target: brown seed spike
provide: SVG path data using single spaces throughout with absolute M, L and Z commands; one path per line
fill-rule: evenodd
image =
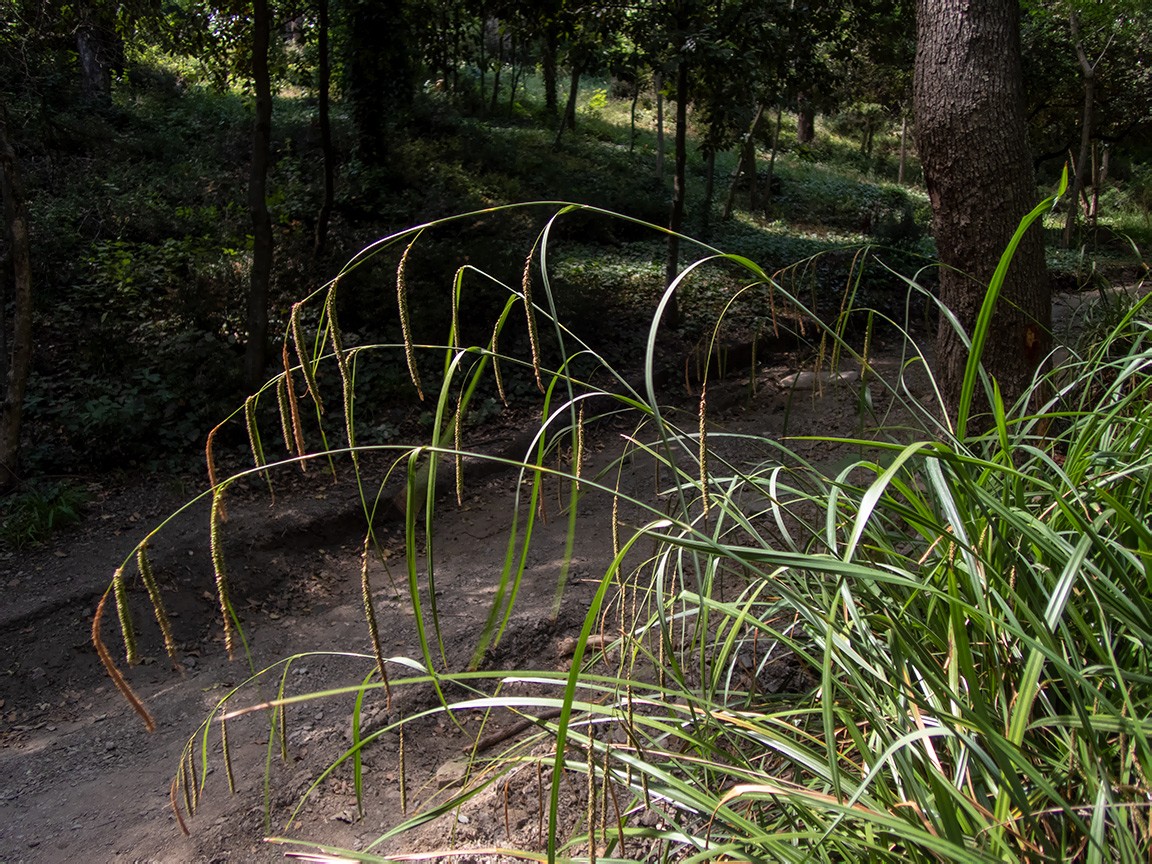
M 534 249 L 526 259 L 522 277 L 522 292 L 527 319 L 534 372 L 538 387 L 542 393 L 546 392 L 541 380 L 541 366 L 538 333 L 531 288 L 531 269 L 534 253 Z
M 230 795 L 236 795 L 236 788 L 233 769 L 231 760 L 226 720 L 226 715 L 222 715 L 220 720 L 222 739 L 222 749 Z
M 210 520 L 210 547 L 219 602 L 223 619 L 225 644 L 230 660 L 234 656 L 235 640 L 224 557 L 220 532 L 220 513 L 224 487 L 219 487 L 214 494 Z
M 298 400 L 292 380 L 291 366 L 288 355 L 286 342 L 282 349 L 282 359 L 285 371 L 284 380 L 289 407 L 296 448 L 296 455 L 301 458 L 299 462 L 302 472 L 307 473 L 307 462 L 303 458 L 305 451 L 302 427 L 300 419 Z M 288 444 L 288 449 L 292 453 L 292 446 Z
M 218 486 L 217 469 L 215 461 L 213 444 L 216 433 L 223 426 L 223 422 L 212 429 L 209 433 L 206 442 L 206 458 L 210 487 L 215 490 Z M 220 508 L 221 512 L 220 517 L 221 521 L 227 521 L 227 513 L 221 500 Z
M 106 590 L 99 603 L 92 624 L 92 636 L 93 644 L 99 657 L 115 686 L 144 721 L 147 731 L 151 732 L 155 731 L 155 723 L 153 718 L 133 691 L 115 665 L 100 635 L 100 628 L 105 606 L 109 592 Z
M 190 836 L 190 833 L 184 821 L 176 799 L 177 777 L 174 777 L 170 789 L 170 804 L 177 821 L 179 827 L 182 833 L 186 836 Z
M 415 355 L 410 323 L 406 279 L 406 268 L 409 255 L 416 241 L 414 239 L 405 250 L 398 265 L 397 272 L 397 291 L 398 305 L 406 360 L 412 381 L 419 397 L 422 402 L 424 397 L 421 386 Z

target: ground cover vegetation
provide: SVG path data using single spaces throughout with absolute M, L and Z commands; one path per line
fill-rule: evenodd
M 1027 164 L 978 160 L 1029 188 L 1001 202 L 991 182 L 968 216 L 976 234 L 953 234 L 944 216 L 982 182 L 955 169 L 957 132 L 924 70 L 957 61 L 928 49 L 950 19 L 948 3 L 921 0 L 917 41 L 909 8 L 885 2 L 796 7 L 679 2 L 642 7 L 385 3 L 292 8 L 259 0 L 249 7 L 7 4 L 3 35 L 5 196 L 14 324 L 5 411 L 24 431 L 4 463 L 10 479 L 116 468 L 182 471 L 208 447 L 216 583 L 229 652 L 244 650 L 219 547 L 228 486 L 300 465 L 353 471 L 364 493 L 366 575 L 373 556 L 377 483 L 360 461 L 383 452 L 407 480 L 405 568 L 421 653 L 389 659 L 376 636 L 367 574 L 366 612 L 374 646 L 363 683 L 346 688 L 356 707 L 375 688 L 431 686 L 439 713 L 511 707 L 538 718 L 539 737 L 470 763 L 476 781 L 388 833 L 402 832 L 464 805 L 526 765 L 548 774 L 543 855 L 594 860 L 1144 860 L 1148 831 L 1147 328 L 1143 303 L 1126 307 L 1055 362 L 1047 318 L 1020 298 L 1051 295 L 1044 264 L 1077 287 L 1140 274 L 1147 235 L 1146 9 L 1003 4 L 965 21 L 1025 50 L 999 71 L 1018 121 L 1000 123 Z M 468 672 L 445 666 L 432 556 L 439 471 L 462 479 L 468 429 L 499 413 L 540 410 L 546 420 L 520 464 L 528 499 L 512 513 L 507 563 Z M 859 370 L 861 423 L 873 429 L 848 461 L 822 465 L 788 449 L 754 465 L 708 423 L 707 379 L 723 372 L 725 350 L 756 346 L 776 337 L 807 345 L 810 370 Z M 600 580 L 568 673 L 536 672 L 548 695 L 501 697 L 513 678 L 481 666 L 512 611 L 545 481 L 567 490 L 561 518 L 600 505 L 620 532 L 616 559 Z M 208 773 L 210 733 L 250 707 L 244 687 L 225 698 L 191 743 L 173 784 L 173 807 L 190 816 Z M 56 487 L 8 500 L 7 539 L 32 542 L 82 505 Z M 607 415 L 633 423 L 626 450 L 606 473 L 584 476 L 586 431 Z M 621 494 L 611 475 L 625 460 L 651 460 L 658 479 L 655 500 Z M 284 729 L 284 706 L 317 696 L 286 692 L 290 660 L 271 670 L 269 755 Z M 931 399 L 913 397 L 904 376 L 924 369 L 936 334 L 951 360 L 930 378 Z M 1033 139 L 1082 144 L 1062 181 L 1050 154 L 1022 149 L 1028 122 Z M 413 717 L 360 738 L 332 768 L 361 788 L 360 752 Z M 129 664 L 136 662 L 124 567 L 112 583 Z M 904 347 L 908 363 L 886 380 L 868 362 L 880 341 Z M 782 656 L 805 670 L 784 695 L 764 687 Z M 658 396 L 670 378 L 684 379 L 699 404 L 669 404 Z M 899 406 L 901 429 L 876 421 L 876 394 Z M 134 563 L 164 625 L 143 544 Z M 562 797 L 586 809 L 577 825 L 560 826 Z M 102 661 L 127 690 L 99 636 L 103 602 L 94 627 Z M 384 860 L 367 851 L 323 850 L 344 860 Z M 1039 204 L 1031 172 L 1059 193 Z M 1029 311 L 1018 338 L 1003 309 Z M 568 771 L 585 776 L 582 792 L 563 786 Z M 535 198 L 581 205 L 511 206 Z

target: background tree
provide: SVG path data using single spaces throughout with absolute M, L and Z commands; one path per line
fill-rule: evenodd
M 1019 36 L 1019 8 L 1014 0 L 917 0 L 918 40 L 915 71 L 916 139 L 933 213 L 933 226 L 940 263 L 940 303 L 954 314 L 965 333 L 972 334 L 989 280 L 1020 221 L 1037 203 L 1025 122 Z M 1050 338 L 1051 306 L 1041 233 L 1034 225 L 1020 245 L 1003 286 L 983 360 L 1009 403 L 1022 393 L 1047 350 Z M 956 410 L 969 353 L 961 335 L 941 316 L 934 367 L 950 412 Z
M 245 377 L 249 387 L 255 389 L 263 382 L 266 363 L 269 291 L 272 268 L 273 245 L 271 221 L 267 203 L 267 178 L 270 154 L 272 100 L 268 61 L 270 21 L 267 0 L 252 0 L 252 75 L 256 98 L 248 192 L 248 204 L 252 220 L 254 242 L 248 308 L 247 340 L 245 354 Z
M 0 192 L 2 196 L 4 218 L 14 279 L 13 324 L 10 359 L 4 358 L 6 371 L 3 402 L 0 406 L 0 488 L 6 488 L 18 481 L 17 467 L 25 392 L 32 358 L 32 282 L 28 215 L 16 155 L 11 145 L 8 130 L 9 123 L 6 104 L 0 95 Z M 8 299 L 0 294 L 0 306 Z

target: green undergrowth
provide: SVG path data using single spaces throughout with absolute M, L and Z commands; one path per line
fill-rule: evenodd
M 636 390 L 556 316 L 552 242 L 566 218 L 591 212 L 568 206 L 546 220 L 522 278 L 502 282 L 465 265 L 448 286 L 454 309 L 482 282 L 500 286 L 508 298 L 488 339 L 465 343 L 453 325 L 439 346 L 350 344 L 339 327 L 336 282 L 297 306 L 296 321 L 309 309 L 314 327 L 289 326 L 290 368 L 252 397 L 233 422 L 250 430 L 253 469 L 213 480 L 213 555 L 228 648 L 243 648 L 218 541 L 226 489 L 243 476 L 335 458 L 356 470 L 368 524 L 385 486 L 359 467 L 368 454 L 386 454 L 407 486 L 406 553 L 397 575 L 407 586 L 420 648 L 411 656 L 387 656 L 368 601 L 367 628 L 376 654 L 358 655 L 361 675 L 326 693 L 302 692 L 288 673 L 301 654 L 261 671 L 223 697 L 187 745 L 173 780 L 173 807 L 192 825 L 227 718 L 260 711 L 269 719 L 267 785 L 278 782 L 273 762 L 288 757 L 284 709 L 317 698 L 344 698 L 353 714 L 350 746 L 288 811 L 265 810 L 271 833 L 292 822 L 312 791 L 328 778 L 346 778 L 363 804 L 365 750 L 430 718 L 509 708 L 536 720 L 528 737 L 471 756 L 467 786 L 445 789 L 361 850 L 335 849 L 316 839 L 276 838 L 338 860 L 384 861 L 378 846 L 445 814 L 466 815 L 514 779 L 540 807 L 541 844 L 499 854 L 548 861 L 1146 861 L 1149 847 L 1152 690 L 1152 537 L 1148 509 L 1152 484 L 1152 339 L 1145 300 L 1108 308 L 1096 329 L 1010 405 L 978 362 L 1010 253 L 1006 253 L 988 294 L 954 424 L 931 399 L 916 399 L 906 378 L 924 366 L 907 329 L 905 362 L 892 378 L 880 377 L 843 337 L 848 317 L 879 318 L 844 298 L 845 315 L 807 332 L 825 367 L 864 369 L 869 393 L 883 390 L 905 415 L 900 430 L 874 429 L 832 468 L 805 460 L 784 442 L 713 429 L 707 401 L 678 410 L 654 399 L 654 377 L 660 316 L 671 295 L 722 269 L 735 288 L 715 327 L 742 304 L 781 311 L 782 327 L 805 316 L 803 298 L 750 259 L 695 245 L 697 259 L 661 297 L 644 343 L 645 382 Z M 455 475 L 460 429 L 498 366 L 538 378 L 544 421 L 519 470 L 521 493 L 509 516 L 508 555 L 468 669 L 448 667 L 438 625 L 461 598 L 438 596 L 433 553 L 420 565 L 417 538 L 436 536 L 436 473 Z M 502 638 L 522 579 L 544 484 L 567 479 L 567 518 L 590 508 L 612 517 L 615 559 L 598 577 L 569 670 L 486 670 L 481 661 Z M 366 445 L 357 440 L 360 362 L 377 351 L 437 359 L 438 383 L 416 379 L 435 418 L 423 441 Z M 608 471 L 583 475 L 585 429 L 607 412 L 633 428 Z M 366 697 L 419 687 L 432 694 L 432 707 L 366 732 L 360 724 Z M 317 445 L 313 419 L 320 371 L 343 384 L 325 405 L 345 404 L 346 425 Z M 622 492 L 620 467 L 636 461 L 659 467 L 652 497 Z M 623 255 L 606 261 L 604 278 L 624 284 L 653 278 L 647 268 Z M 401 232 L 364 251 L 350 269 L 387 250 L 420 249 L 418 232 Z M 530 322 L 527 351 L 508 350 L 499 336 L 513 318 Z M 547 331 L 568 363 L 543 362 L 536 346 Z M 130 635 L 123 569 L 112 585 Z M 263 423 L 257 408 L 279 403 L 280 423 Z M 372 529 L 365 527 L 365 568 L 376 558 Z M 578 279 L 577 265 L 559 258 L 555 270 Z M 556 609 L 563 603 L 567 562 L 557 578 Z M 983 392 L 992 414 L 968 417 Z M 137 563 L 147 584 L 150 570 L 143 545 Z M 571 520 L 566 563 L 577 544 Z M 527 680 L 531 695 L 511 695 Z

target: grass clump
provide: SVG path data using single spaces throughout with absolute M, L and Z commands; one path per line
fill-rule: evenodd
M 472 785 L 446 794 L 384 835 L 394 836 L 527 773 L 538 777 L 540 850 L 521 854 L 557 860 L 932 861 L 1145 861 L 1151 844 L 1152 583 L 1148 502 L 1152 493 L 1152 336 L 1143 302 L 1128 307 L 1034 384 L 1016 405 L 1006 405 L 976 363 L 972 387 L 985 387 L 993 413 L 980 434 L 954 435 L 937 405 L 918 402 L 907 378 L 925 366 L 912 334 L 903 329 L 907 358 L 892 381 L 879 378 L 836 328 L 822 325 L 784 284 L 747 259 L 708 249 L 659 300 L 644 348 L 645 383 L 636 389 L 557 319 L 548 240 L 567 210 L 550 219 L 534 248 L 533 292 L 464 267 L 452 285 L 453 306 L 481 278 L 502 286 L 508 297 L 494 335 L 469 348 L 449 333 L 437 388 L 423 381 L 434 415 L 430 443 L 360 446 L 392 454 L 407 477 L 406 573 L 421 649 L 414 658 L 363 657 L 363 681 L 322 695 L 354 698 L 352 746 L 314 782 L 344 764 L 361 790 L 360 752 L 380 735 L 403 730 L 408 716 L 361 737 L 358 715 L 372 687 L 428 687 L 436 692 L 431 714 L 505 706 L 534 718 L 539 732 L 491 757 L 474 756 Z M 654 374 L 659 322 L 672 290 L 691 291 L 694 278 L 711 279 L 707 261 L 724 266 L 733 296 L 716 321 L 760 295 L 779 306 L 781 327 L 802 317 L 827 347 L 818 356 L 866 365 L 870 387 L 884 390 L 903 415 L 901 430 L 872 430 L 865 440 L 810 439 L 850 458 L 816 465 L 779 441 L 711 429 L 705 388 L 686 409 L 657 401 Z M 527 503 L 512 515 L 507 559 L 470 670 L 448 669 L 440 635 L 432 550 L 437 471 L 460 454 L 459 430 L 507 321 L 525 308 L 553 338 L 564 364 L 541 363 L 544 425 L 520 467 Z M 545 474 L 568 478 L 567 518 L 596 501 L 622 531 L 587 612 L 569 671 L 530 672 L 543 696 L 499 695 L 525 672 L 478 671 L 486 650 L 500 640 L 523 574 Z M 581 474 L 585 429 L 606 414 L 631 416 L 636 424 L 618 464 L 649 461 L 659 473 L 655 498 L 624 494 L 609 473 Z M 312 698 L 283 691 L 288 662 L 255 675 L 281 677 L 277 698 L 254 709 L 221 703 L 214 714 L 245 713 Z M 648 280 L 646 269 L 622 255 L 608 275 L 620 285 Z M 323 335 L 294 369 L 336 365 Z M 360 354 L 428 351 L 406 339 L 404 345 L 356 346 Z M 502 366 L 532 370 L 541 356 L 505 353 Z M 572 521 L 555 600 L 560 601 L 575 540 Z M 413 232 L 401 232 L 366 252 L 407 248 Z M 417 572 L 417 528 L 428 538 L 427 573 Z M 564 804 L 586 814 L 574 829 L 560 824 Z M 356 462 L 369 526 L 375 499 Z M 369 851 L 338 850 L 347 860 L 382 861 Z M 576 358 L 599 365 L 595 376 L 574 374 Z M 565 470 L 551 454 L 562 446 L 575 454 Z M 587 278 L 575 261 L 563 261 L 566 278 Z M 581 783 L 564 783 L 565 772 L 585 775 Z M 371 680 L 390 664 L 388 683 Z
M 56 530 L 78 522 L 83 518 L 83 506 L 88 500 L 87 492 L 67 483 L 62 482 L 51 484 L 38 484 L 8 495 L 0 506 L 0 539 L 15 548 L 43 542 Z

